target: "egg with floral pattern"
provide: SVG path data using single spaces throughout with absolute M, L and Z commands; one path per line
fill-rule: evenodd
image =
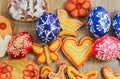
M 120 40 L 120 12 L 117 12 L 114 17 L 113 20 L 113 28 L 116 35 Z
M 102 7 L 98 6 L 100 7 L 96 7 L 90 11 L 90 13 L 88 17 L 88 27 L 91 33 L 95 35 L 93 36 L 100 37 L 105 35 L 109 32 L 110 28 L 110 25 L 111 23 L 109 14 L 107 10 Z
M 57 17 L 57 16 L 52 13 L 45 13 L 45 14 L 41 16 L 38 20 L 36 24 L 36 30 L 38 38 L 43 42 L 47 44 L 51 43 L 52 41 L 56 39 L 60 31 L 60 23 Z
M 31 34 L 27 32 L 23 32 L 16 34 L 12 39 L 12 41 L 11 39 L 8 45 L 7 52 L 10 57 L 16 59 L 23 58 L 27 56 L 30 52 L 32 48 L 33 39 L 32 38 Z
M 118 57 L 120 54 L 120 40 L 112 36 L 104 36 L 100 38 L 95 41 L 92 47 L 92 52 L 94 57 L 95 55 L 95 58 L 99 59 L 97 60 L 108 61 L 113 60 L 113 59 Z

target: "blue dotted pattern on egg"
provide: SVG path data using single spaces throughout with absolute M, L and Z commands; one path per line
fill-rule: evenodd
M 113 27 L 114 31 L 118 38 L 120 38 L 120 12 L 119 12 L 114 16 L 113 21 Z
M 39 38 L 39 39 L 45 43 L 49 44 L 50 43 L 54 40 L 55 40 L 60 31 L 60 23 L 56 15 L 55 15 L 51 13 L 47 13 L 43 15 L 38 19 L 38 20 L 36 24 L 36 31 Z
M 104 8 L 100 7 L 95 7 L 97 8 L 92 9 L 88 17 L 88 25 L 90 32 L 94 34 L 94 36 L 99 37 L 103 36 L 108 33 L 108 32 L 110 28 L 111 21 L 110 20 L 109 14 Z

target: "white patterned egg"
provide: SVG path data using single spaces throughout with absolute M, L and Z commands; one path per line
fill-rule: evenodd
M 51 13 L 47 13 L 43 15 L 38 19 L 38 20 L 36 24 L 36 31 L 39 38 L 39 39 L 45 43 L 49 44 L 50 43 L 57 38 L 58 33 L 59 35 L 60 29 L 60 24 L 58 19 L 57 16 Z
M 110 28 L 110 25 L 111 23 L 108 11 L 104 9 L 105 8 L 98 6 L 100 7 L 97 7 L 91 10 L 91 11 L 88 17 L 88 27 L 91 33 L 95 35 L 93 36 L 100 37 L 105 35 L 109 32 Z
M 113 28 L 115 33 L 120 40 L 120 12 L 119 12 L 117 13 L 116 13 L 113 19 Z

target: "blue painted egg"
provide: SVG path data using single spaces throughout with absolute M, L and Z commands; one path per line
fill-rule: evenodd
M 59 35 L 60 29 L 60 23 L 56 15 L 55 15 L 51 13 L 47 13 L 43 15 L 38 19 L 38 20 L 36 24 L 36 31 L 39 38 L 39 39 L 45 43 L 49 44 L 50 43 L 57 38 L 58 33 Z
M 93 36 L 100 37 L 106 35 L 110 29 L 110 25 L 111 23 L 110 19 L 109 14 L 104 8 L 99 6 L 100 7 L 97 7 L 91 10 L 91 11 L 88 17 L 88 26 L 91 33 L 95 35 Z
M 118 38 L 120 38 L 120 12 L 116 13 L 116 14 L 113 19 L 113 27 L 114 31 Z

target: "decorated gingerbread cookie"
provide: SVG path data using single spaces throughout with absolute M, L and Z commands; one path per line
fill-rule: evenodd
M 52 79 L 66 79 L 64 72 L 64 71 L 66 68 L 66 66 L 65 65 L 61 65 L 57 73 L 50 72 L 49 74 L 49 78 Z
M 112 71 L 109 67 L 105 66 L 104 66 L 102 70 L 103 74 L 105 79 L 120 79 L 120 73 L 116 73 Z
M 39 77 L 39 69 L 37 65 L 36 64 L 29 60 L 4 60 L 6 61 L 2 61 L 0 65 L 0 79 L 15 79 L 19 78 L 20 79 L 38 79 Z
M 11 0 L 8 5 L 8 12 L 10 16 L 11 14 L 12 18 L 14 18 L 15 20 L 28 21 L 32 21 L 38 19 L 41 15 L 49 10 L 49 4 L 47 0 Z
M 68 37 L 64 39 L 62 43 L 62 50 L 64 55 L 72 62 L 74 66 L 78 69 L 92 56 L 92 51 L 91 53 L 92 49 L 92 46 L 93 42 L 92 38 L 88 37 L 84 37 L 80 42 L 79 44 L 76 39 L 71 37 Z
M 96 79 L 98 74 L 98 71 L 94 70 L 89 72 L 85 74 L 82 72 L 80 73 L 76 71 L 78 70 L 74 70 L 76 69 L 71 66 L 68 66 L 67 69 L 67 73 L 69 78 L 72 79 Z
M 43 64 L 43 63 L 47 62 L 48 66 L 49 65 L 53 64 L 51 63 L 54 62 L 58 61 L 59 58 L 57 53 L 61 46 L 61 40 L 59 39 L 54 40 L 50 45 L 45 45 L 44 47 L 38 44 L 34 43 L 33 42 L 32 49 L 37 56 L 38 54 L 38 59 L 37 60 L 39 64 Z
M 52 73 L 52 69 L 48 66 L 44 66 L 44 68 L 43 66 L 40 72 L 40 78 L 42 79 L 46 79 L 48 76 L 51 71 Z
M 91 7 L 91 3 L 90 0 L 69 0 L 66 4 L 66 10 L 70 12 L 71 16 L 75 18 L 78 17 L 86 17 L 88 14 Z
M 0 15 L 0 57 L 1 57 L 5 56 L 8 45 L 9 41 L 12 39 L 13 35 L 13 31 L 12 26 L 9 20 L 3 16 Z
M 62 30 L 59 34 L 59 36 L 69 36 L 67 35 L 71 36 L 75 36 L 74 37 L 78 36 L 78 33 L 75 32 L 84 24 L 82 22 L 76 19 L 69 19 L 67 16 L 67 12 L 64 10 L 59 10 L 57 11 L 58 15 L 58 18 L 60 22 Z

